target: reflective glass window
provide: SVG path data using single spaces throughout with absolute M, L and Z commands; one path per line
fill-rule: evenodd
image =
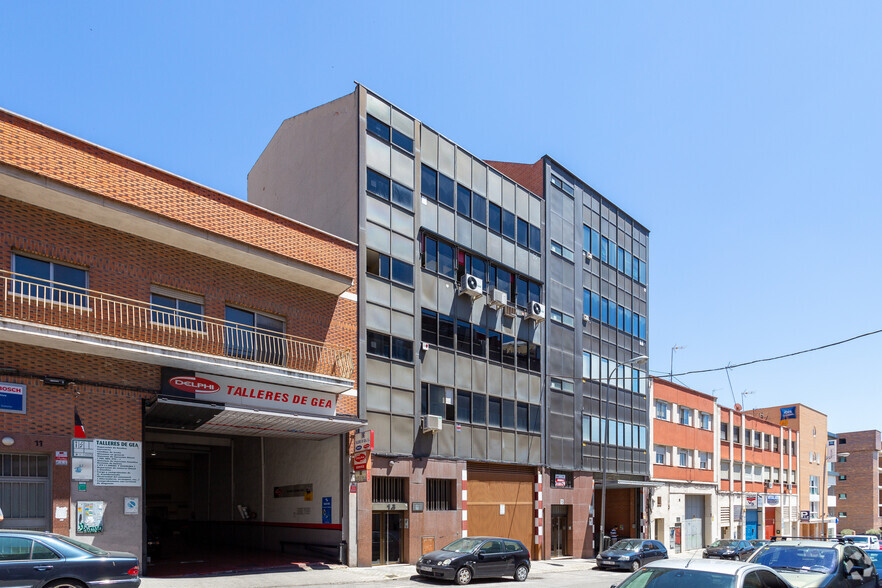
M 423 164 L 421 174 L 421 194 L 422 194 L 434 200 L 437 196 L 437 172 Z
M 438 176 L 438 201 L 447 206 L 453 209 L 455 198 L 455 183 L 451 178 L 439 173 Z

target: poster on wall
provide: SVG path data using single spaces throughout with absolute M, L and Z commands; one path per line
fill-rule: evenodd
M 141 474 L 142 470 L 141 457 L 141 442 L 94 439 L 95 455 L 93 467 L 94 473 L 94 485 L 100 486 L 141 487 Z
M 92 481 L 93 475 L 92 458 L 78 457 L 73 457 L 71 460 L 71 476 L 73 481 Z
M 17 413 L 26 414 L 26 386 L 18 384 L 0 382 L 0 411 Z
M 77 515 L 76 530 L 77 534 L 95 534 L 103 532 L 103 519 L 106 503 L 103 501 L 77 501 Z

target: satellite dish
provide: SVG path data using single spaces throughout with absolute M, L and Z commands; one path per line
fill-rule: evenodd
M 736 411 L 742 411 L 743 408 L 741 404 L 736 403 L 734 407 Z

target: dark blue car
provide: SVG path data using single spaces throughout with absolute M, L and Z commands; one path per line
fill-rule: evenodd
M 54 588 L 112 586 L 116 588 L 134 588 L 140 585 L 139 561 L 133 554 L 122 552 L 109 552 L 62 535 L 35 531 L 1 530 L 0 535 L 0 586 L 17 586 L 39 588 Z
M 660 542 L 652 540 L 634 539 L 623 539 L 615 543 L 608 549 L 597 555 L 596 562 L 598 568 L 610 568 L 636 571 L 643 565 L 649 562 L 668 558 L 667 550 Z

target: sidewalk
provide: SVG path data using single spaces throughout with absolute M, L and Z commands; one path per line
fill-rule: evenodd
M 297 571 L 274 572 L 203 577 L 165 578 L 143 578 L 141 585 L 146 588 L 280 588 L 300 586 L 335 585 L 386 581 L 413 577 L 416 573 L 413 563 L 360 568 L 351 568 L 339 565 L 324 566 L 328 569 L 304 569 Z M 595 560 L 577 559 L 553 559 L 532 562 L 531 574 L 580 571 L 594 569 Z

